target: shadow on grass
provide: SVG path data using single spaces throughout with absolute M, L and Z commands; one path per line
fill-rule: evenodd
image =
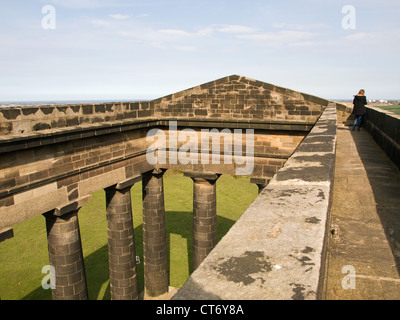
M 193 217 L 192 212 L 176 211 L 166 211 L 166 235 L 167 241 L 170 278 L 175 277 L 174 272 L 179 273 L 179 276 L 184 277 L 181 284 L 185 281 L 193 270 L 192 265 L 193 254 L 192 251 L 192 229 Z M 94 252 L 84 258 L 88 291 L 89 300 L 110 300 L 110 293 L 108 263 L 108 245 L 106 244 Z M 134 228 L 135 245 L 136 255 L 140 257 L 140 262 L 137 266 L 138 282 L 138 291 L 142 292 L 144 288 L 143 251 L 143 232 L 141 224 Z M 228 231 L 234 225 L 235 221 L 221 216 L 217 216 L 217 234 L 218 242 Z M 45 290 L 40 286 L 21 299 L 25 300 L 51 300 L 51 290 Z M 177 235 L 183 239 L 185 245 L 175 243 L 170 239 Z M 171 255 L 173 251 L 174 256 Z

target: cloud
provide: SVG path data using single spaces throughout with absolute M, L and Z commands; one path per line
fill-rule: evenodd
M 194 32 L 190 32 L 185 30 L 177 29 L 166 29 L 158 30 L 158 34 L 159 33 L 163 35 L 171 36 L 184 38 L 197 37 L 204 37 L 213 34 L 214 30 L 212 27 L 206 27 Z
M 374 42 L 385 37 L 385 34 L 383 34 L 376 32 L 369 32 L 371 33 L 363 32 L 357 32 L 359 33 L 355 33 L 345 36 L 347 37 L 344 37 L 345 40 L 356 41 L 361 41 Z
M 197 31 L 196 34 L 200 36 L 208 36 L 214 33 L 214 28 L 210 27 L 205 27 L 207 28 L 203 28 Z
M 138 7 L 142 7 L 145 2 L 141 3 L 140 1 L 120 0 L 119 1 L 113 0 L 37 0 L 43 3 L 48 4 L 52 4 L 56 6 L 68 8 L 73 9 L 91 9 L 114 8 L 119 8 Z
M 247 26 L 239 25 L 227 25 L 220 28 L 218 30 L 219 32 L 224 33 L 236 34 L 247 33 L 252 33 L 257 31 L 258 30 Z
M 324 24 L 295 24 L 279 23 L 275 23 L 271 26 L 276 29 L 281 29 L 298 30 L 296 31 L 303 30 L 310 30 L 327 28 L 328 26 Z
M 130 18 L 130 16 L 129 15 L 115 14 L 111 14 L 108 16 L 116 20 L 125 20 Z
M 177 46 L 174 48 L 180 51 L 189 52 L 195 52 L 199 50 L 198 47 L 194 46 Z
M 288 45 L 293 45 L 297 43 L 306 41 L 306 42 L 310 43 L 310 40 L 316 37 L 318 34 L 310 32 L 301 31 L 285 30 L 286 31 L 270 32 L 253 33 L 247 34 L 237 35 L 237 38 L 244 40 L 248 40 L 255 41 L 259 43 L 267 46 L 276 47 Z
M 90 20 L 90 23 L 95 26 L 102 27 L 106 27 L 111 26 L 111 23 L 107 21 L 99 19 L 94 19 Z
M 191 36 L 192 34 L 186 31 L 177 29 L 166 29 L 162 30 L 158 30 L 159 33 L 166 35 L 174 36 L 183 37 Z
M 77 9 L 86 8 L 96 8 L 104 6 L 104 2 L 103 1 L 95 0 L 47 0 L 48 2 L 58 6 Z
M 239 41 L 249 41 L 261 46 L 268 47 L 299 46 L 311 46 L 315 43 L 319 33 L 302 30 L 279 30 L 267 31 L 243 25 L 235 25 L 209 25 L 197 30 L 173 29 L 163 29 L 155 30 L 150 27 L 139 32 L 133 28 L 129 30 L 120 30 L 118 34 L 129 38 L 133 40 L 138 40 L 144 43 L 165 47 L 171 46 L 182 51 L 197 51 L 199 47 L 195 44 L 189 41 L 199 41 L 203 39 L 207 41 L 213 41 L 214 35 L 219 34 L 223 36 L 232 36 Z M 201 46 L 206 45 L 203 41 Z M 284 28 L 283 24 L 280 28 Z

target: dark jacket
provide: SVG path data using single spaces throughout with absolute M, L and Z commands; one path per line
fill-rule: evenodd
M 367 103 L 366 97 L 364 96 L 358 96 L 358 95 L 354 97 L 353 102 L 354 107 L 352 113 L 353 114 L 358 116 L 359 115 L 363 115 L 366 113 L 366 109 L 365 106 Z

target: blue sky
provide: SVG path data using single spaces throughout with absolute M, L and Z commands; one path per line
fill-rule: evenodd
M 0 101 L 120 99 L 149 99 L 156 98 L 232 74 L 237 74 L 329 99 L 349 99 L 363 87 L 369 99 L 400 99 L 400 17 L 400 0 L 280 0 L 255 0 L 243 1 L 229 0 L 197 1 L 185 0 L 147 1 L 109 0 L 0 0 Z M 48 15 L 41 10 L 46 4 L 55 8 L 55 29 L 42 28 L 42 20 Z M 344 28 L 342 21 L 348 17 L 349 12 L 341 13 L 345 4 L 355 8 L 355 29 Z

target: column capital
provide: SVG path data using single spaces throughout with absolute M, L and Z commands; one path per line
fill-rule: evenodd
M 193 179 L 199 179 L 215 181 L 222 175 L 220 174 L 209 172 L 184 172 L 184 176 L 187 177 L 189 177 Z
M 60 217 L 71 212 L 79 210 L 81 207 L 91 202 L 92 201 L 92 197 L 91 195 L 87 195 L 72 202 L 64 205 L 59 206 L 52 210 L 46 213 L 43 214 L 46 215 L 48 214 Z
M 257 185 L 259 189 L 259 193 L 269 184 L 270 180 L 271 179 L 262 178 L 252 177 L 254 178 L 250 178 L 250 183 L 252 183 Z
M 269 183 L 270 179 L 264 178 L 253 177 L 251 178 L 250 179 L 250 183 L 259 184 L 263 184 L 267 185 Z
M 118 183 L 107 188 L 114 188 L 117 190 L 124 190 L 124 189 L 133 187 L 133 185 L 142 180 L 142 176 L 140 175 L 139 175 Z M 105 189 L 107 189 L 106 187 Z
M 155 176 L 162 176 L 167 170 L 168 169 L 159 168 L 155 168 L 155 169 L 142 173 L 142 175 L 147 174 L 151 174 Z

